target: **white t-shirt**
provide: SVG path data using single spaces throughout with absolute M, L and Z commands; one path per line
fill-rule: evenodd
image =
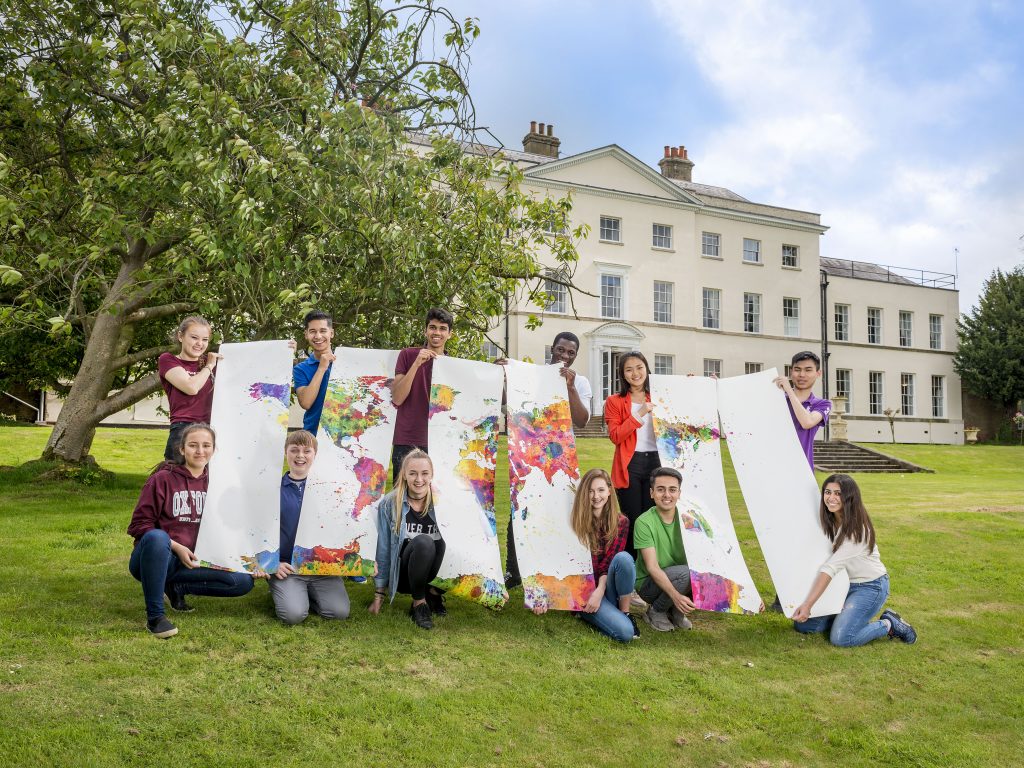
M 834 578 L 840 570 L 845 570 L 851 583 L 861 583 L 875 580 L 886 574 L 886 570 L 880 559 L 877 544 L 869 553 L 866 542 L 857 542 L 847 538 L 822 566 L 819 571 L 825 573 Z
M 587 413 L 588 418 L 592 415 L 592 389 L 589 380 L 581 374 L 577 373 L 574 380 L 575 388 L 580 398 L 581 402 Z
M 641 408 L 646 403 L 631 403 L 631 410 L 634 418 L 641 422 L 641 427 L 636 430 L 637 443 L 634 451 L 643 452 L 649 452 L 656 451 L 657 447 L 654 435 L 652 414 L 649 412 L 641 416 L 637 414 Z

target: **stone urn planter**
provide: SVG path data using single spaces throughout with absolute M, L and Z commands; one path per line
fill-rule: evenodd
M 965 427 L 964 430 L 965 440 L 967 444 L 977 444 L 980 431 L 980 428 L 974 427 Z

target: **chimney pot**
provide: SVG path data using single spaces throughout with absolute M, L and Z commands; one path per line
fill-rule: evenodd
M 560 141 L 554 134 L 554 125 L 536 121 L 530 121 L 530 133 L 523 137 L 523 148 L 525 152 L 554 158 L 558 158 L 559 154 Z
M 681 147 L 680 156 L 684 159 L 688 159 L 688 155 L 687 151 L 685 147 Z
M 670 151 L 671 147 L 669 145 L 665 145 L 664 148 L 664 157 L 666 158 L 670 157 Z
M 669 179 L 688 182 L 692 181 L 692 169 L 695 163 L 688 159 L 688 153 L 684 145 L 664 146 L 664 156 L 657 164 L 663 176 Z
M 678 156 L 678 148 L 676 147 L 671 147 L 670 153 L 670 157 L 674 158 Z
M 535 134 L 537 130 L 537 121 L 531 121 L 530 126 L 530 132 L 531 134 Z
M 539 131 L 538 131 L 540 135 L 544 135 L 545 131 L 545 123 L 541 122 L 539 124 Z
M 550 137 L 553 136 L 553 124 L 548 124 L 547 129 L 547 133 L 546 135 Z

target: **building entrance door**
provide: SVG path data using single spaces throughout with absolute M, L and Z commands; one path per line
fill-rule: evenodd
M 619 392 L 622 384 L 622 381 L 619 375 L 619 358 L 628 350 L 622 349 L 605 349 L 602 353 L 602 373 L 601 377 L 602 385 L 602 402 L 612 394 Z

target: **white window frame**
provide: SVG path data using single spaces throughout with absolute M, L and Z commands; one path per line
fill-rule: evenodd
M 901 373 L 900 380 L 900 414 L 906 416 L 914 416 L 916 408 L 915 397 L 915 375 L 912 373 Z
M 878 371 L 869 371 L 868 376 L 868 393 L 869 415 L 882 415 L 885 408 L 884 403 L 884 394 L 885 390 L 884 381 L 884 372 Z
M 743 263 L 752 264 L 763 264 L 761 247 L 762 241 L 751 238 L 743 238 Z M 748 254 L 752 254 L 757 258 L 748 258 Z
M 652 248 L 663 250 L 672 250 L 673 246 L 673 229 L 672 225 L 652 223 Z M 659 227 L 664 231 L 659 234 Z
M 714 375 L 720 378 L 722 377 L 722 359 L 714 359 L 704 358 L 703 363 L 704 376 L 707 377 Z
M 493 360 L 503 356 L 499 347 L 494 342 L 487 338 L 485 338 L 482 343 L 482 351 L 486 359 Z
M 929 314 L 929 348 L 933 350 L 942 350 L 943 316 L 936 314 Z
M 744 373 L 749 374 L 758 373 L 763 371 L 763 363 L 757 362 L 744 362 Z
M 744 292 L 743 297 L 743 329 L 744 333 L 755 334 L 761 334 L 763 326 L 762 323 L 762 295 L 757 293 L 752 293 Z M 752 309 L 749 313 L 748 312 L 748 299 L 755 300 L 750 303 L 756 304 L 756 311 Z M 751 328 L 748 331 L 748 314 L 750 315 L 751 320 L 750 324 Z
M 653 364 L 655 374 L 666 375 L 674 375 L 674 362 L 675 356 L 670 354 L 661 354 L 655 353 Z
M 673 320 L 674 284 L 666 281 L 654 281 L 653 286 L 653 312 L 652 314 L 654 322 L 671 324 Z M 659 288 L 661 287 L 663 295 L 659 300 Z M 663 315 L 659 317 L 659 309 L 662 311 Z
M 618 217 L 600 215 L 599 220 L 599 242 L 620 244 L 623 242 L 622 233 L 622 219 Z M 606 237 L 606 231 L 610 234 L 614 231 L 615 238 Z M 605 222 L 610 222 L 607 228 Z M 610 225 L 614 221 L 614 228 Z
M 850 341 L 850 305 L 836 303 L 834 306 L 834 339 L 837 341 Z
M 545 280 L 545 292 L 549 294 L 553 297 L 549 303 L 544 308 L 546 313 L 565 314 L 568 312 L 568 292 L 566 286 L 551 279 L 557 276 L 549 271 Z
M 629 282 L 628 277 L 629 267 L 625 265 L 595 261 L 594 263 L 598 270 L 597 288 L 598 316 L 605 319 L 624 321 L 628 319 L 628 310 Z M 603 280 L 605 276 L 621 278 L 621 314 L 618 318 L 603 314 L 604 306 Z
M 945 418 L 945 377 L 940 375 L 931 375 L 931 410 L 932 418 Z
M 900 310 L 898 314 L 899 346 L 903 348 L 909 348 L 913 346 L 913 312 L 910 311 Z
M 723 258 L 721 254 L 721 234 L 704 231 L 701 235 L 701 257 L 721 260 Z
M 852 412 L 852 386 L 853 378 L 851 369 L 837 368 L 836 372 L 835 390 L 837 398 L 845 393 L 846 399 L 846 405 L 844 413 L 848 414 Z
M 789 269 L 799 269 L 800 265 L 799 252 L 799 246 L 788 244 L 783 244 L 781 247 L 781 262 L 783 267 Z M 791 255 L 793 263 L 791 264 L 787 264 L 787 256 Z M 791 249 L 791 253 L 787 253 L 787 249 Z
M 704 287 L 702 290 L 702 307 L 701 311 L 702 323 L 702 327 L 706 329 L 721 330 L 721 303 L 722 291 L 719 289 Z M 709 312 L 713 313 L 714 325 L 708 325 L 709 316 Z M 709 299 L 714 298 L 714 307 L 709 306 Z
M 884 317 L 882 308 L 868 307 L 867 312 L 867 344 L 880 345 L 883 343 L 883 325 Z M 873 312 L 877 320 L 877 324 L 875 328 L 875 340 L 872 340 L 872 322 Z
M 783 297 L 783 335 L 789 337 L 800 337 L 800 299 L 791 297 Z

